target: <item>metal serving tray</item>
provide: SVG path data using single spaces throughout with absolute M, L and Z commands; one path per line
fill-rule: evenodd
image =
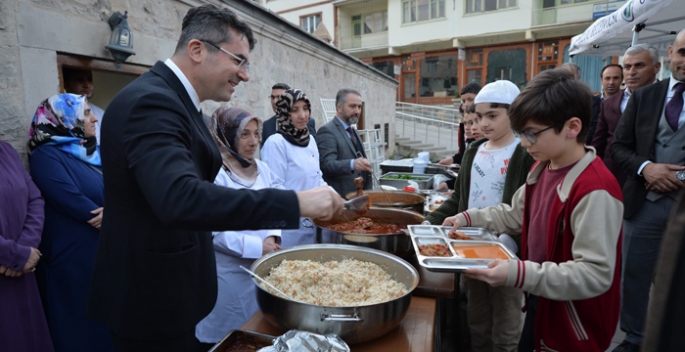
M 226 337 L 210 349 L 209 352 L 255 352 L 264 347 L 271 346 L 272 344 L 272 340 L 276 338 L 275 336 L 247 330 L 232 330 Z
M 398 179 L 387 179 L 387 176 L 405 175 L 421 180 L 413 180 L 413 182 L 416 182 L 421 190 L 433 189 L 433 181 L 434 175 L 422 174 L 417 174 L 405 172 L 389 172 L 382 175 L 379 179 L 381 185 L 385 185 L 395 187 L 401 191 L 405 186 L 410 186 L 408 180 Z
M 449 237 L 449 233 L 451 226 L 420 225 L 409 225 L 407 231 L 410 236 L 441 236 L 451 240 Z M 479 241 L 496 241 L 496 232 L 482 228 L 474 227 L 461 227 L 457 230 Z
M 454 272 L 458 273 L 470 268 L 487 268 L 488 263 L 494 259 L 476 259 L 466 258 L 458 256 L 452 245 L 480 245 L 495 246 L 499 248 L 511 259 L 517 259 L 517 256 L 501 243 L 495 240 L 494 233 L 482 228 L 467 227 L 459 228 L 459 231 L 478 239 L 474 240 L 454 240 L 447 237 L 450 227 L 427 225 L 410 225 L 408 228 L 417 257 L 419 264 L 428 270 L 436 272 Z M 450 252 L 450 256 L 443 257 L 433 256 L 425 256 L 420 253 L 419 246 L 428 244 L 441 244 L 447 246 Z

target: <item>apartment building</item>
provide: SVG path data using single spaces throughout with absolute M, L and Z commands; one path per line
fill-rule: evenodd
M 508 79 L 522 87 L 541 71 L 557 67 L 569 61 L 568 50 L 571 37 L 583 31 L 597 18 L 623 4 L 625 0 L 327 0 L 258 0 L 261 4 L 311 33 L 321 24 L 333 37 L 332 44 L 347 53 L 359 58 L 399 81 L 397 101 L 434 105 L 450 104 L 459 88 L 470 82 L 485 84 L 498 79 Z M 599 70 L 616 57 L 575 57 L 574 62 L 582 67 L 582 79 L 596 91 L 600 91 Z

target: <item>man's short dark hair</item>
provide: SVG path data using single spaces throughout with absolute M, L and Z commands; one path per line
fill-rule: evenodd
M 339 90 L 336 95 L 336 105 L 343 105 L 345 101 L 348 94 L 354 94 L 360 97 L 361 97 L 361 95 L 357 90 L 346 88 Z
M 205 40 L 218 45 L 231 41 L 231 29 L 236 31 L 242 37 L 247 38 L 250 50 L 254 49 L 256 42 L 251 29 L 248 24 L 238 18 L 234 12 L 227 8 L 219 8 L 214 5 L 209 4 L 189 9 L 182 23 L 182 31 L 175 50 L 175 54 L 184 50 L 192 39 Z M 210 52 L 215 52 L 218 50 L 209 44 L 206 49 Z
M 622 79 L 623 77 L 623 68 L 621 65 L 617 64 L 608 64 L 602 68 L 600 75 L 600 79 L 603 79 L 603 75 L 606 69 L 610 68 L 611 67 L 615 67 L 619 68 L 621 76 Z
M 529 121 L 545 126 L 553 126 L 556 133 L 560 133 L 565 123 L 573 117 L 579 118 L 582 123 L 581 131 L 576 138 L 579 143 L 584 143 L 589 126 L 589 122 L 592 112 L 592 93 L 587 85 L 574 79 L 574 74 L 563 68 L 544 71 L 532 79 L 514 101 L 509 110 L 509 115 L 511 126 L 514 131 L 521 131 Z
M 283 90 L 287 90 L 292 88 L 288 85 L 284 83 L 276 83 L 276 84 L 272 86 L 272 90 L 280 89 Z
M 92 78 L 92 72 L 91 70 L 75 68 L 67 67 L 63 67 L 62 70 L 63 80 L 66 84 L 66 82 L 70 82 L 75 74 L 80 73 L 87 73 L 91 75 Z
M 460 95 L 467 94 L 473 94 L 477 95 L 483 87 L 481 85 L 475 82 L 471 82 L 464 86 L 460 92 Z
M 465 113 L 470 114 L 475 113 L 475 104 L 471 104 L 468 108 L 465 109 Z

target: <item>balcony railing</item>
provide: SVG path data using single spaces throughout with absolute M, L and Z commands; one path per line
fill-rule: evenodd
M 541 26 L 559 24 L 563 24 L 580 22 L 591 21 L 593 12 L 593 6 L 597 1 L 588 1 L 588 2 L 538 9 L 534 9 L 532 15 L 532 26 Z
M 347 36 L 341 37 L 341 43 L 340 50 L 345 50 L 371 48 L 388 47 L 388 31 L 383 32 L 375 33 L 354 36 Z

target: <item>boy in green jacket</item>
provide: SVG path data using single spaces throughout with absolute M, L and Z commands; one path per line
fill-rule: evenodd
M 510 81 L 501 80 L 486 85 L 477 95 L 474 103 L 480 129 L 482 134 L 486 139 L 474 142 L 465 152 L 460 173 L 455 184 L 455 190 L 450 199 L 425 218 L 432 224 L 446 224 L 445 219 L 468 209 L 492 206 L 502 203 L 510 203 L 513 195 L 519 187 L 525 183 L 526 176 L 534 161 L 519 144 L 520 140 L 514 134 L 510 126 L 508 108 L 519 93 L 519 89 Z M 522 293 L 514 288 L 492 287 L 483 282 L 462 277 L 466 291 L 467 301 L 467 314 L 473 351 L 516 351 L 521 331 L 521 314 Z

